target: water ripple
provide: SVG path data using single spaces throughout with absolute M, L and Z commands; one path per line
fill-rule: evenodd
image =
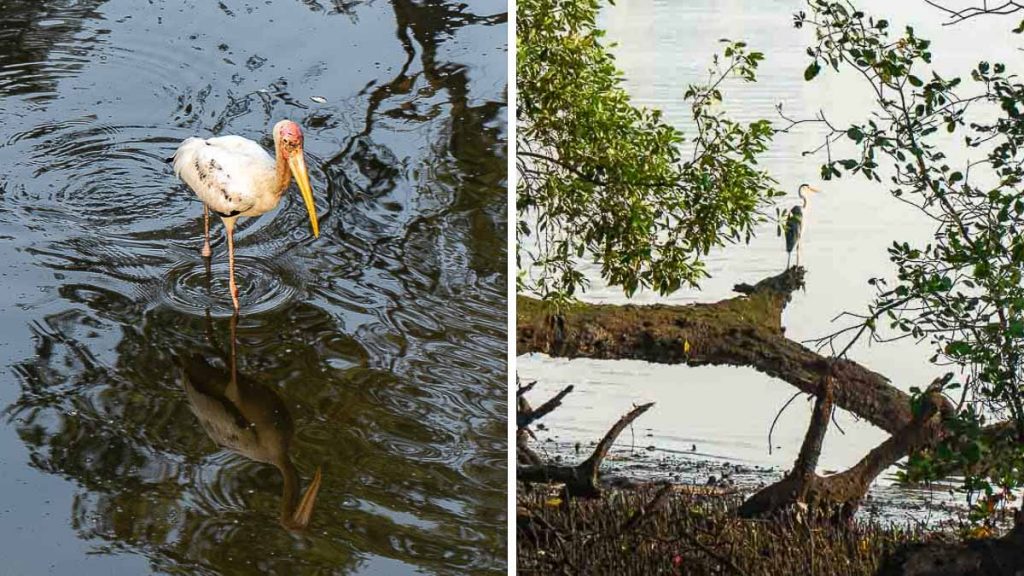
M 2 441 L 25 449 L 6 461 L 0 492 L 47 516 L 8 522 L 27 533 L 49 533 L 64 559 L 88 548 L 96 572 L 136 573 L 141 564 L 159 573 L 499 573 L 505 573 L 505 204 L 504 20 L 470 14 L 482 7 L 450 2 L 315 0 L 246 3 L 141 3 L 128 0 L 20 1 L 8 6 L 0 28 L 0 254 L 7 291 L 0 293 L 0 367 L 12 366 Z M 211 221 L 212 263 L 198 255 L 203 239 L 202 206 L 165 161 L 185 137 L 239 134 L 271 147 L 269 128 L 284 117 L 303 125 L 321 236 L 313 239 L 303 202 L 293 188 L 270 214 L 240 221 L 235 235 L 242 314 L 233 325 L 224 229 L 217 217 Z M 293 420 L 288 449 L 303 487 L 319 466 L 324 479 L 310 529 L 297 535 L 278 523 L 283 485 L 280 469 L 233 452 L 209 436 L 182 380 L 197 355 L 215 375 L 203 388 L 214 406 L 241 400 L 243 387 L 226 375 L 233 359 L 253 404 Z M 74 571 L 79 567 L 48 566 L 45 545 L 0 550 L 29 572 Z
M 176 310 L 189 314 L 202 315 L 209 311 L 215 316 L 230 316 L 235 312 L 230 298 L 228 262 L 223 258 L 206 266 L 194 261 L 181 262 L 166 271 L 163 289 L 163 301 Z M 235 277 L 239 290 L 239 300 L 245 302 L 246 314 L 256 314 L 276 309 L 291 301 L 300 289 L 292 283 L 298 278 L 297 272 L 285 266 L 284 261 L 275 261 L 235 254 Z

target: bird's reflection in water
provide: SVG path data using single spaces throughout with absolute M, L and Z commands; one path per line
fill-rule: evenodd
M 300 483 L 297 470 L 290 458 L 289 449 L 294 430 L 293 422 L 286 405 L 274 390 L 238 372 L 236 365 L 236 336 L 237 314 L 231 318 L 231 351 L 227 369 L 218 367 L 198 353 L 182 361 L 182 381 L 191 409 L 210 438 L 217 444 L 252 460 L 275 466 L 282 473 L 283 485 L 280 519 L 282 525 L 291 530 L 302 530 L 308 525 L 321 483 L 321 471 L 318 467 L 305 493 L 300 496 Z M 212 321 L 208 315 L 209 328 L 212 335 Z

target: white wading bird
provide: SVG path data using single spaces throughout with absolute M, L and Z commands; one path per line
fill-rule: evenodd
M 303 152 L 303 134 L 297 123 L 284 119 L 273 127 L 276 158 L 269 155 L 258 143 L 242 137 L 232 135 L 205 139 L 193 137 L 185 140 L 173 155 L 174 173 L 190 187 L 204 204 L 204 218 L 205 238 L 201 254 L 208 259 L 211 255 L 209 239 L 209 210 L 213 211 L 221 217 L 227 232 L 229 259 L 230 289 L 235 310 L 239 310 L 238 291 L 234 276 L 234 258 L 233 233 L 237 218 L 258 216 L 275 208 L 294 176 L 308 211 L 314 236 L 318 237 L 319 231 L 317 217 Z

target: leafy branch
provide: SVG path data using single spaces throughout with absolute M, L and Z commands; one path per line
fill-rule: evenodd
M 696 131 L 692 141 L 662 119 L 660 111 L 634 107 L 622 85 L 622 75 L 603 43 L 603 32 L 596 27 L 598 0 L 526 0 L 518 4 L 517 53 L 517 235 L 518 291 L 535 293 L 556 306 L 570 303 L 588 284 L 580 266 L 588 260 L 598 265 L 602 279 L 631 295 L 643 288 L 668 294 L 685 285 L 696 285 L 706 274 L 703 258 L 716 246 L 749 239 L 772 198 L 781 194 L 768 174 L 757 167 L 757 158 L 768 149 L 774 130 L 766 119 L 744 124 L 732 120 L 721 111 L 724 83 L 731 78 L 751 83 L 764 56 L 741 43 L 724 41 L 723 53 L 715 58 L 706 82 L 689 86 L 682 98 L 689 103 Z
M 934 345 L 933 364 L 954 367 L 961 377 L 944 383 L 947 392 L 962 387 L 954 433 L 943 449 L 911 460 L 912 476 L 925 476 L 936 458 L 953 459 L 968 467 L 994 446 L 987 446 L 976 433 L 987 420 L 1009 418 L 1019 439 L 1024 439 L 1024 372 L 1021 361 L 1024 348 L 1024 201 L 1019 190 L 1024 179 L 1024 84 L 1001 63 L 978 62 L 967 82 L 958 77 L 945 77 L 933 66 L 929 40 L 919 37 L 911 26 L 893 32 L 887 20 L 870 17 L 847 1 L 810 0 L 810 11 L 796 14 L 794 25 L 814 27 L 815 43 L 807 49 L 811 61 L 804 74 L 809 82 L 827 70 L 859 74 L 873 96 L 874 106 L 868 119 L 840 128 L 826 121 L 824 113 L 808 120 L 791 120 L 785 130 L 809 123 L 825 127 L 826 157 L 821 169 L 825 179 L 859 175 L 872 182 L 887 182 L 893 197 L 916 208 L 936 225 L 932 240 L 922 247 L 895 240 L 887 253 L 896 270 L 895 278 L 871 278 L 877 294 L 866 315 L 848 314 L 859 322 L 818 340 L 819 345 L 834 344 L 836 338 L 853 333 L 840 356 L 864 335 L 878 342 L 907 337 Z M 1014 465 L 1021 457 L 1004 458 L 1007 466 L 967 476 L 967 489 L 985 486 L 990 491 L 1024 484 L 1024 470 Z M 842 140 L 853 153 L 833 159 L 834 148 Z M 881 336 L 878 324 L 884 323 L 896 336 Z

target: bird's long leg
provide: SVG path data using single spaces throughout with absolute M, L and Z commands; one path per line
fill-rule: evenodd
M 234 308 L 236 312 L 239 310 L 238 291 L 235 281 L 234 268 L 234 254 L 233 239 L 234 219 L 229 218 L 225 218 L 224 222 L 227 233 L 229 253 L 229 274 L 230 278 L 229 283 Z
M 231 394 L 236 395 L 233 397 L 238 398 L 237 368 L 236 347 L 238 315 L 237 304 L 236 309 L 229 322 L 231 342 L 230 348 L 231 376 L 228 388 Z
M 206 258 L 210 258 L 212 254 L 210 245 L 209 228 L 209 207 L 204 204 L 204 244 L 200 254 Z
M 787 254 L 787 262 L 786 269 L 788 270 L 791 266 L 792 251 L 788 251 Z

